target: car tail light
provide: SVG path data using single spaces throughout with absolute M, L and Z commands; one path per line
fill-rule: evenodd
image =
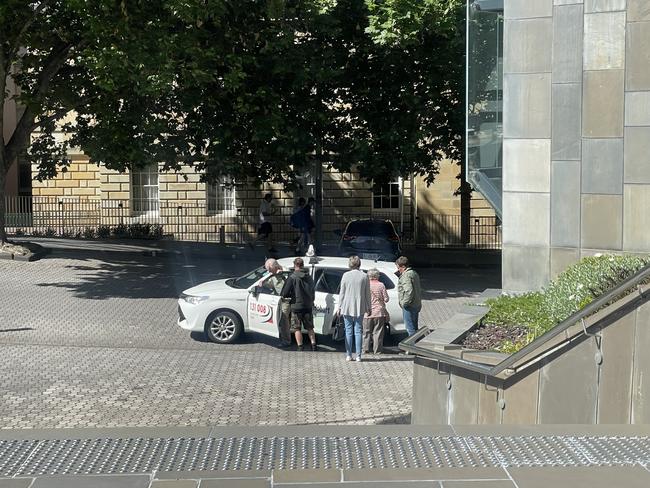
M 388 240 L 392 242 L 399 242 L 399 237 L 398 235 L 394 235 L 389 237 L 388 236 Z
M 345 241 L 351 241 L 356 239 L 356 236 L 353 236 L 345 234 L 345 235 L 342 236 L 342 239 Z

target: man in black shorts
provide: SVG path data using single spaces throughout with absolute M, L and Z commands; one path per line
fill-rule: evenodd
M 299 351 L 303 351 L 303 343 L 302 328 L 307 330 L 310 340 L 312 351 L 316 351 L 317 347 L 313 321 L 313 306 L 315 295 L 315 288 L 314 283 L 308 271 L 304 269 L 304 260 L 299 257 L 294 259 L 294 272 L 289 276 L 282 289 L 281 294 L 282 298 L 289 299 L 291 308 L 291 330 L 295 336 Z

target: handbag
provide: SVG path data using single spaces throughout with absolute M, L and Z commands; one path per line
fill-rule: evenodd
M 342 315 L 338 315 L 335 320 L 334 324 L 332 328 L 332 339 L 335 341 L 341 341 L 345 339 L 345 328 Z

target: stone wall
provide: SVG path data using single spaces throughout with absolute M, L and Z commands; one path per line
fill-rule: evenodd
M 212 215 L 207 210 L 206 185 L 194 169 L 187 167 L 178 172 L 162 172 L 161 166 L 158 179 L 159 218 L 152 214 L 146 216 L 146 221 L 162 223 L 168 228 L 178 231 L 182 225 L 184 233 L 190 232 L 196 240 L 219 240 L 220 227 L 244 222 L 248 224 L 241 239 L 251 238 L 256 232 L 258 210 L 261 199 L 266 192 L 272 193 L 277 212 L 273 219 L 286 235 L 296 233 L 288 225 L 289 217 L 296 205 L 298 198 L 313 196 L 314 187 L 306 178 L 301 189 L 290 191 L 278 184 L 268 183 L 257 185 L 250 182 L 237 182 L 235 189 L 235 210 Z M 429 186 L 420 178 L 404 178 L 402 182 L 403 209 L 373 209 L 373 184 L 364 180 L 357 172 L 341 172 L 323 167 L 323 223 L 324 237 L 328 240 L 336 240 L 334 235 L 349 219 L 373 216 L 392 219 L 397 229 L 401 226 L 406 238 L 413 238 L 415 230 L 415 204 L 414 192 L 417 191 L 417 214 L 423 218 L 432 214 L 455 216 L 460 214 L 460 196 L 455 194 L 459 184 L 457 164 L 445 160 L 436 181 Z M 55 210 L 59 199 L 66 197 L 101 200 L 101 225 L 114 225 L 144 222 L 145 218 L 133 211 L 132 192 L 132 175 L 128 172 L 121 173 L 89 163 L 86 156 L 78 152 L 70 153 L 72 162 L 67 171 L 50 180 L 33 183 L 33 195 L 37 197 L 51 197 L 48 203 Z M 477 192 L 473 194 L 470 216 L 494 216 L 493 211 Z M 459 219 L 451 219 L 439 225 L 450 225 L 460 228 Z M 422 225 L 427 226 L 427 219 L 419 221 Z
M 417 191 L 417 199 L 418 213 L 442 215 L 459 215 L 461 211 L 461 199 L 458 193 L 460 186 L 460 168 L 457 162 L 444 159 L 440 164 L 439 173 L 431 185 L 427 185 L 423 177 L 415 177 L 415 184 Z M 492 208 L 479 192 L 473 191 L 470 200 L 471 216 L 488 216 L 492 217 L 496 214 Z
M 505 0 L 504 72 L 503 263 L 503 287 L 512 290 L 528 290 L 542 286 L 567 266 L 584 256 L 602 251 L 635 252 L 650 251 L 650 164 L 650 1 L 641 0 Z
M 98 166 L 89 162 L 87 157 L 81 154 L 72 154 L 70 157 L 72 161 L 65 172 L 60 172 L 55 178 L 41 182 L 34 180 L 32 183 L 32 196 L 37 197 L 73 197 L 83 199 L 99 198 L 101 194 L 100 185 L 100 170 Z M 32 169 L 32 175 L 37 174 L 37 168 L 33 164 Z
M 489 377 L 466 369 L 418 356 L 414 362 L 413 402 L 412 423 L 427 425 L 460 424 L 644 424 L 650 423 L 650 361 L 646 352 L 650 334 L 650 305 L 647 285 L 642 294 L 634 292 L 610 307 L 617 310 L 602 310 L 585 320 L 587 329 L 592 336 L 583 335 L 580 323 L 556 336 L 538 350 L 532 352 L 521 367 L 515 365 L 502 377 Z M 470 351 L 464 351 L 463 359 L 471 360 Z

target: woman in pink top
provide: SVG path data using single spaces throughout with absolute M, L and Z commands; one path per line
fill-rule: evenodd
M 371 302 L 371 312 L 365 315 L 363 323 L 363 349 L 366 353 L 370 352 L 371 341 L 373 342 L 373 354 L 381 354 L 383 345 L 384 329 L 385 324 L 389 319 L 385 304 L 390 300 L 385 287 L 379 280 L 380 272 L 375 268 L 368 270 L 367 274 L 370 280 Z

